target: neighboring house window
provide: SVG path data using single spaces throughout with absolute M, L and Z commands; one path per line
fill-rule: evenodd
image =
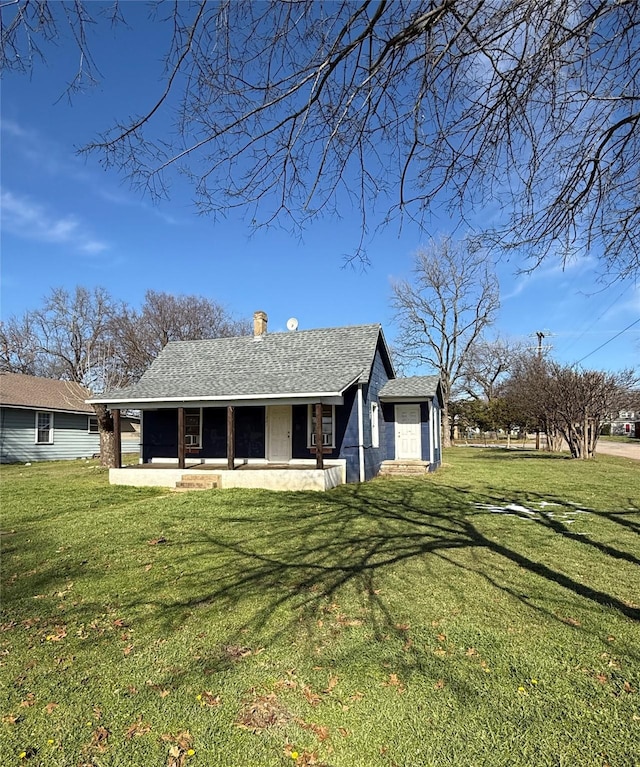
M 335 447 L 335 406 L 331 405 L 322 405 L 322 447 Z M 315 433 L 316 427 L 316 418 L 315 405 L 309 405 L 308 430 L 308 446 L 313 447 L 316 445 L 316 437 Z
M 92 434 L 99 434 L 98 422 L 98 418 L 89 416 L 88 421 L 88 432 Z
M 201 446 L 201 408 L 189 408 L 185 410 L 185 446 L 188 448 L 199 449 Z
M 53 428 L 53 413 L 49 412 L 36 412 L 36 429 L 35 440 L 36 444 L 52 444 L 54 435 Z
M 372 446 L 374 448 L 379 448 L 379 407 L 377 402 L 371 402 L 371 424 Z

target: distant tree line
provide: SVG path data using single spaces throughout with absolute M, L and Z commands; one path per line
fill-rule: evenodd
M 166 344 L 171 341 L 242 335 L 250 333 L 250 322 L 235 319 L 225 307 L 210 299 L 193 295 L 178 295 L 148 290 L 141 307 L 137 308 L 115 298 L 106 289 L 77 286 L 72 292 L 61 287 L 50 290 L 39 307 L 0 322 L 0 371 L 19 373 L 75 382 L 84 386 L 93 394 L 126 386 L 137 381 Z M 112 454 L 113 418 L 105 406 L 95 405 L 101 442 L 102 461 L 107 464 Z
M 523 353 L 515 358 L 505 378 L 495 389 L 491 397 L 484 395 L 457 399 L 452 406 L 454 422 L 460 430 L 476 428 L 483 432 L 502 431 L 509 436 L 515 429 L 525 434 L 536 431 L 545 434 L 546 450 L 557 453 L 566 443 L 573 458 L 589 459 L 594 457 L 603 424 L 617 411 L 622 409 L 637 379 L 632 370 L 625 370 L 618 373 L 593 370 L 583 370 L 532 354 Z

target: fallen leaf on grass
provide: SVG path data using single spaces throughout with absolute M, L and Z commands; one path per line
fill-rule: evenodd
M 66 627 L 62 626 L 56 626 L 53 633 L 47 636 L 46 639 L 48 641 L 60 641 L 67 636 L 67 632 Z
M 345 615 L 339 614 L 336 619 L 337 624 L 343 627 L 357 627 L 362 625 L 363 621 L 360 619 L 353 619 L 349 618 Z
M 330 732 L 329 728 L 326 726 L 307 722 L 302 719 L 298 718 L 294 721 L 303 729 L 313 732 L 317 739 L 321 742 L 329 738 Z
M 152 546 L 165 543 L 168 542 L 166 538 L 162 536 L 155 538 L 148 541 L 147 543 Z
M 234 661 L 238 661 L 253 654 L 252 648 L 233 645 L 229 645 L 224 648 L 224 651 L 228 658 Z M 256 654 L 263 651 L 261 648 Z
M 625 681 L 623 685 L 623 690 L 627 693 L 633 694 L 635 691 L 631 684 L 627 681 Z
M 249 730 L 255 734 L 260 733 L 267 728 L 285 723 L 291 719 L 289 712 L 280 704 L 274 692 L 269 694 L 256 696 L 249 702 L 244 705 L 234 723 L 238 727 Z
M 390 673 L 388 681 L 382 683 L 382 686 L 387 687 L 392 687 L 397 690 L 398 694 L 402 694 L 406 689 L 401 681 L 395 673 Z
M 91 748 L 98 750 L 100 752 L 105 752 L 108 747 L 108 743 L 107 743 L 110 733 L 108 729 L 102 726 L 100 726 L 92 733 Z
M 13 725 L 17 724 L 21 720 L 21 716 L 11 713 L 2 717 L 2 721 L 4 724 Z
M 275 682 L 274 688 L 275 690 L 288 689 L 295 690 L 299 684 L 295 680 L 291 679 L 281 679 Z
M 55 708 L 57 708 L 59 704 L 55 702 L 50 702 L 45 706 L 45 710 L 47 714 L 51 714 Z
M 214 695 L 212 692 L 206 691 L 196 696 L 202 706 L 216 707 L 221 705 L 221 699 L 220 695 Z
M 35 705 L 36 701 L 34 693 L 28 693 L 25 699 L 20 703 L 20 707 L 26 708 Z
M 320 696 L 316 693 L 314 693 L 310 687 L 305 685 L 302 691 L 304 696 L 309 704 L 312 706 L 318 705 L 321 700 Z
M 434 685 L 434 689 L 439 690 L 444 688 L 445 684 L 444 680 L 443 679 L 439 679 Z
M 172 743 L 172 745 L 168 752 L 167 767 L 183 767 L 188 756 L 194 752 L 191 747 L 193 739 L 191 735 L 188 731 L 183 731 L 174 735 L 168 733 L 160 736 L 161 741 Z
M 338 677 L 336 676 L 331 676 L 328 683 L 327 687 L 322 691 L 326 694 L 331 694 L 333 690 L 336 686 L 338 682 Z
M 142 719 L 138 719 L 132 724 L 129 727 L 125 732 L 125 738 L 130 739 L 148 734 L 152 729 L 150 724 L 146 722 L 142 721 Z
M 162 685 L 155 684 L 148 680 L 147 685 L 152 689 L 158 692 L 161 698 L 165 698 L 170 694 L 169 690 L 162 688 Z
M 128 627 L 129 624 L 122 618 L 118 618 L 112 621 L 114 626 L 119 628 Z

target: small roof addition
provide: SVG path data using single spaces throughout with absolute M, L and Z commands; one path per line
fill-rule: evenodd
M 414 376 L 389 380 L 382 388 L 379 395 L 381 401 L 396 401 L 409 400 L 413 401 L 430 400 L 437 397 L 442 405 L 442 400 L 441 381 L 439 376 L 434 375 L 432 376 Z

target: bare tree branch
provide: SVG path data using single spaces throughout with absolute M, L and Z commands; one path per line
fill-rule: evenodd
M 392 305 L 397 313 L 395 318 L 400 331 L 395 343 L 398 354 L 406 360 L 429 367 L 440 375 L 443 392 L 443 431 L 445 442 L 449 444 L 449 426 L 448 405 L 457 385 L 461 383 L 467 364 L 484 329 L 493 322 L 499 306 L 499 286 L 494 272 L 484 252 L 473 241 L 467 240 L 457 243 L 448 238 L 441 238 L 416 254 L 412 279 L 395 281 L 392 286 Z
M 532 268 L 550 256 L 566 261 L 591 250 L 609 278 L 630 276 L 640 271 L 640 208 L 637 192 L 640 157 L 640 6 L 633 0 L 557 0 L 393 0 L 351 2 L 220 0 L 157 5 L 172 9 L 146 23 L 172 25 L 173 35 L 166 56 L 165 82 L 148 108 L 141 104 L 140 116 L 119 122 L 85 147 L 153 195 L 166 195 L 169 175 L 177 169 L 192 179 L 199 209 L 215 216 L 236 208 L 246 211 L 255 226 L 278 223 L 298 231 L 316 217 L 360 214 L 363 234 L 372 220 L 416 222 L 426 229 L 432 206 L 445 203 L 454 216 L 472 219 L 489 204 L 499 206 L 508 218 L 487 234 L 489 243 L 518 252 L 523 268 Z M 91 3 L 20 0 L 0 5 L 1 69 L 25 72 L 47 55 L 57 34 L 70 29 L 79 51 L 79 67 L 70 90 L 98 76 L 90 51 L 91 31 L 106 22 Z M 177 114 L 174 130 L 167 131 L 162 114 Z M 122 20 L 128 13 L 116 5 L 109 20 Z

